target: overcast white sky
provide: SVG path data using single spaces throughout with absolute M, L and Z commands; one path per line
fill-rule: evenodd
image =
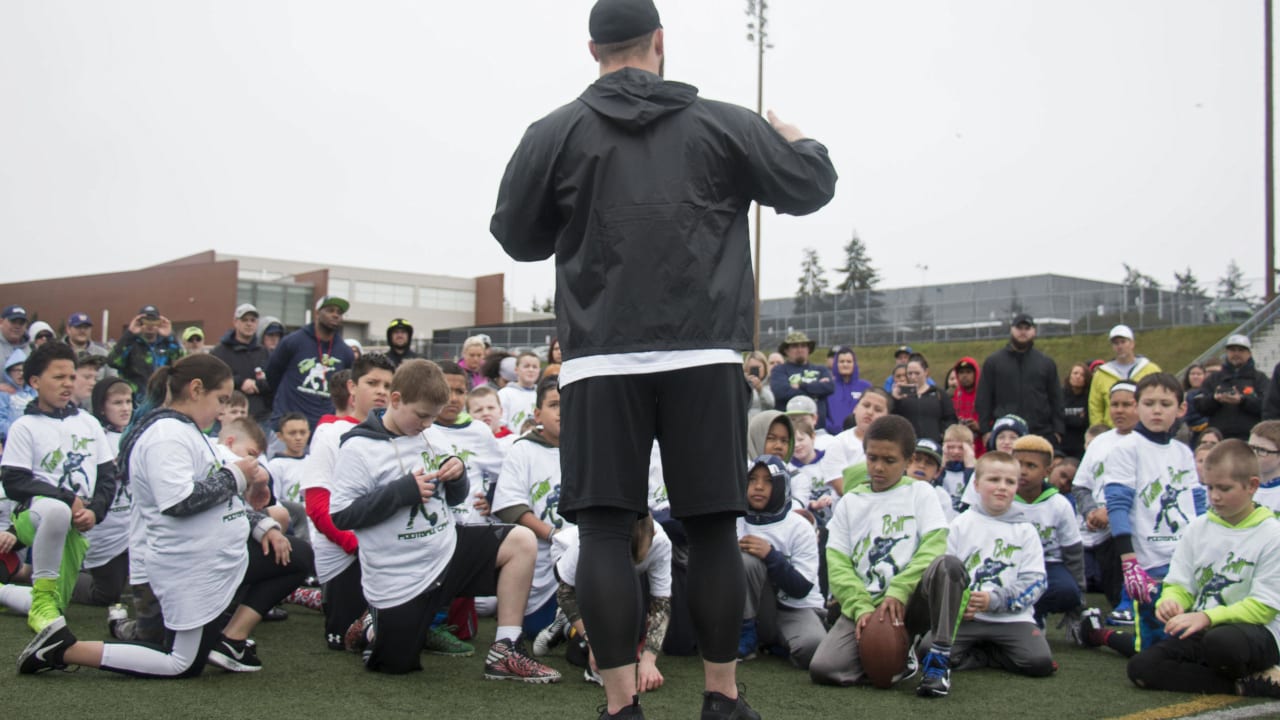
M 128 269 L 205 250 L 467 276 L 506 272 L 508 298 L 521 309 L 553 290 L 552 266 L 510 262 L 487 231 L 497 185 L 511 151 L 528 123 L 578 95 L 597 73 L 585 47 L 590 0 L 393 1 L 149 0 L 5 0 L 0 6 L 0 232 L 4 247 L 0 281 Z M 771 50 L 766 57 L 765 104 L 828 145 L 841 178 L 832 204 L 809 218 L 765 216 L 763 295 L 771 298 L 794 293 L 801 247 L 814 246 L 830 269 L 856 227 L 888 287 L 1049 272 L 1118 281 L 1125 261 L 1165 283 L 1189 264 L 1209 288 L 1233 257 L 1255 281 L 1263 275 L 1263 41 L 1261 0 L 916 0 L 771 0 Z M 667 38 L 667 76 L 697 85 L 705 96 L 755 106 L 755 52 L 745 38 L 745 0 L 658 0 Z

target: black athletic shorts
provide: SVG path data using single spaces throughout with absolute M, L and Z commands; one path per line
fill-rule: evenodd
M 447 569 L 438 580 L 417 596 L 400 605 L 382 610 L 372 609 L 374 636 L 366 662 L 366 669 L 394 674 L 405 673 L 422 669 L 419 657 L 432 622 L 438 610 L 457 597 L 480 597 L 496 595 L 497 589 L 497 555 L 500 547 L 514 525 L 493 524 L 489 525 L 457 525 L 457 544 Z
M 659 441 L 667 491 L 674 517 L 680 518 L 722 512 L 745 513 L 748 388 L 740 365 L 725 363 L 648 374 L 592 377 L 576 381 L 561 389 L 561 499 L 558 509 L 561 515 L 573 522 L 577 510 L 600 506 L 632 510 L 641 515 L 647 512 L 649 458 L 654 437 Z

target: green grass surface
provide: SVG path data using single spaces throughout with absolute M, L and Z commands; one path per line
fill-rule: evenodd
M 325 649 L 319 613 L 291 607 L 289 621 L 261 625 L 255 635 L 265 668 L 257 674 L 233 674 L 211 667 L 199 679 L 169 681 L 139 680 L 96 670 L 17 677 L 12 661 L 32 636 L 21 618 L 0 614 L 0 645 L 11 664 L 0 672 L 6 717 L 185 718 L 519 718 L 540 719 L 595 718 L 604 691 L 583 681 L 581 671 L 567 664 L 559 648 L 548 661 L 566 676 L 559 685 L 539 686 L 482 680 L 483 653 L 493 633 L 492 621 L 482 622 L 480 647 L 472 658 L 423 657 L 425 671 L 404 676 L 384 676 L 365 672 L 355 655 Z M 822 687 L 811 684 L 806 674 L 777 659 L 763 658 L 740 665 L 739 678 L 752 705 L 770 720 L 804 718 L 1003 718 L 1040 719 L 1116 717 L 1189 700 L 1198 696 L 1136 690 L 1125 677 L 1125 661 L 1108 651 L 1092 651 L 1069 646 L 1051 623 L 1050 640 L 1061 670 L 1049 679 L 1028 679 L 988 670 L 954 674 L 952 696 L 930 701 L 914 696 L 915 679 L 890 690 Z M 696 718 L 701 692 L 701 665 L 695 658 L 661 657 L 659 667 L 667 679 L 663 688 L 642 698 L 648 719 Z M 105 639 L 105 609 L 73 606 L 67 615 L 72 628 L 83 639 Z
M 1137 333 L 1135 339 L 1138 352 L 1153 360 L 1168 372 L 1176 372 L 1235 328 L 1232 324 L 1167 328 Z M 1074 362 L 1098 358 L 1109 359 L 1113 356 L 1106 333 L 1039 339 L 1034 346 L 1054 359 L 1061 374 L 1065 376 Z M 980 366 L 986 357 L 1007 344 L 1007 336 L 995 340 L 936 343 L 910 343 L 913 349 L 924 354 L 930 363 L 931 376 L 941 384 L 952 365 L 962 357 L 968 356 L 976 358 Z M 892 372 L 894 346 L 867 346 L 856 348 L 862 377 L 878 385 Z M 815 353 L 816 362 L 825 362 L 826 350 Z

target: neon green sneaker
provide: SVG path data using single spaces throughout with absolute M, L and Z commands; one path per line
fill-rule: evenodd
M 28 613 L 28 625 L 37 634 L 62 616 L 59 606 L 58 598 L 57 579 L 51 578 L 41 578 L 33 581 L 31 597 L 31 607 Z
M 424 649 L 428 654 L 455 657 L 469 657 L 474 654 L 474 646 L 459 639 L 453 635 L 454 626 L 441 625 L 430 630 L 424 644 Z

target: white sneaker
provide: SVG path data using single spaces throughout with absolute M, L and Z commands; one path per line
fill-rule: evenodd
M 589 668 L 584 670 L 584 682 L 593 683 L 603 687 L 603 679 L 601 675 Z

